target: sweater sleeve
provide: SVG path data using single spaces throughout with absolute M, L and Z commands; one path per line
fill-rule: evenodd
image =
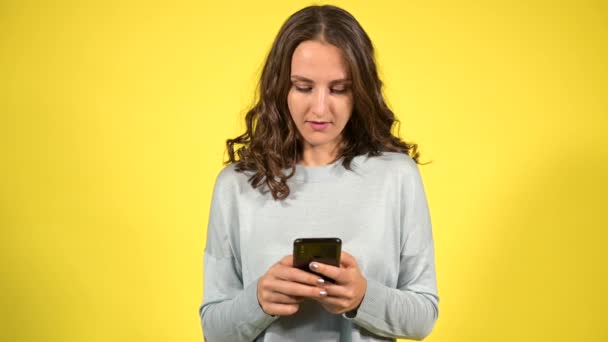
M 204 336 L 206 341 L 252 341 L 272 323 L 276 318 L 264 313 L 257 301 L 257 281 L 243 285 L 238 234 L 238 215 L 236 208 L 235 188 L 236 184 L 226 169 L 218 176 L 213 194 L 207 234 L 207 240 L 204 255 L 204 277 L 203 302 L 199 309 L 199 313 Z
M 401 195 L 403 201 L 400 210 L 402 235 L 398 283 L 396 288 L 392 288 L 372 279 L 368 279 L 367 290 L 361 305 L 356 312 L 343 315 L 348 319 L 352 319 L 354 323 L 377 335 L 396 338 L 403 338 L 420 340 L 426 337 L 431 332 L 438 317 L 438 296 L 437 291 L 434 258 L 434 248 L 429 211 L 421 178 L 417 167 L 412 160 L 402 180 Z

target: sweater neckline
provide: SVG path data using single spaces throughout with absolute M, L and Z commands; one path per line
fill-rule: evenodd
M 330 180 L 334 179 L 334 180 L 341 176 L 346 170 L 342 165 L 344 158 L 342 157 L 329 164 L 321 166 L 307 166 L 296 164 L 296 168 L 294 176 L 291 178 L 295 181 L 300 182 L 317 182 Z

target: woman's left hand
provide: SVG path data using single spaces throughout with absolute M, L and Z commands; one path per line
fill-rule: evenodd
M 313 271 L 335 280 L 335 284 L 327 282 L 322 286 L 326 292 L 325 296 L 314 298 L 317 301 L 328 311 L 335 314 L 340 314 L 354 310 L 359 307 L 365 294 L 367 286 L 367 281 L 363 276 L 354 257 L 348 253 L 342 251 L 341 256 L 340 268 L 333 266 L 316 262 L 312 262 L 308 267 Z

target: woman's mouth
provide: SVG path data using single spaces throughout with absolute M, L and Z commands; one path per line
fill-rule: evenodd
M 321 131 L 327 128 L 330 124 L 330 122 L 320 121 L 307 121 L 307 123 L 311 126 L 313 130 L 317 131 Z

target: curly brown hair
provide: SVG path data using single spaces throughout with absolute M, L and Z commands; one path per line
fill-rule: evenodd
M 272 46 L 263 68 L 259 83 L 256 103 L 246 114 L 246 133 L 227 141 L 228 164 L 237 163 L 236 172 L 253 171 L 249 181 L 254 189 L 266 185 L 275 200 L 282 200 L 288 197 L 290 191 L 287 181 L 295 173 L 296 165 L 301 159 L 303 142 L 288 109 L 287 96 L 292 84 L 290 79 L 292 55 L 297 46 L 304 41 L 313 40 L 331 44 L 341 49 L 351 74 L 353 98 L 353 113 L 344 129 L 337 159 L 343 158 L 343 166 L 349 170 L 354 157 L 365 154 L 376 157 L 384 151 L 406 153 L 418 164 L 419 153 L 416 144 L 406 143 L 390 131 L 394 126 L 398 129 L 399 122 L 384 100 L 382 92 L 382 83 L 378 75 L 372 42 L 355 18 L 345 10 L 331 5 L 305 7 L 291 15 L 282 26 Z

